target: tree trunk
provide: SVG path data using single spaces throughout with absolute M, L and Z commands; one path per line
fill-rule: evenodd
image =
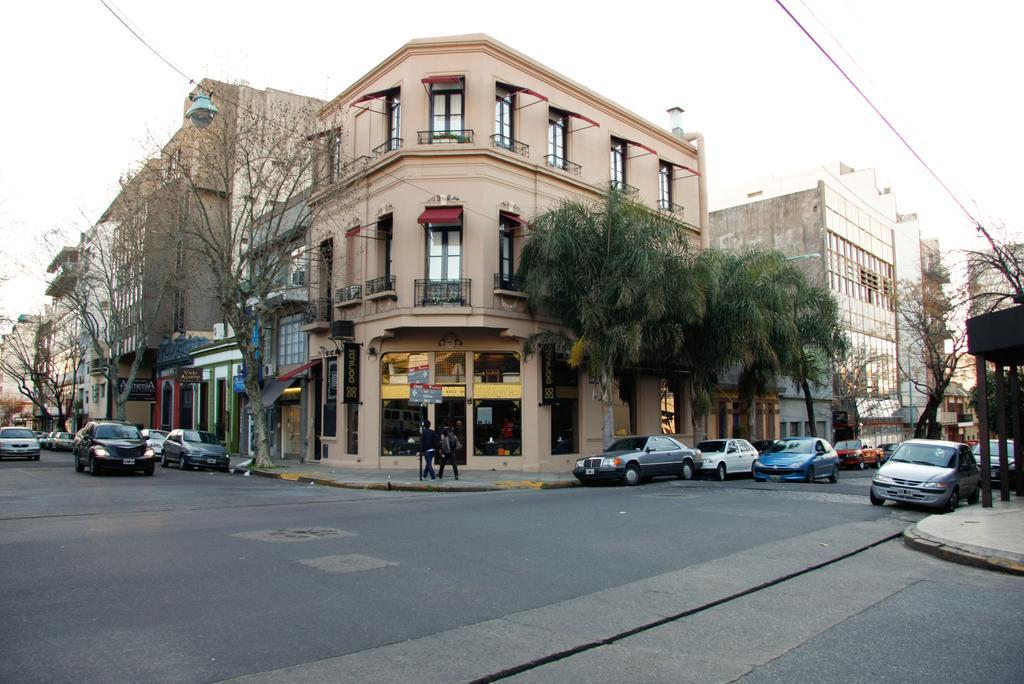
M 267 467 L 272 465 L 267 417 L 267 412 L 262 403 L 262 393 L 258 383 L 258 370 L 254 372 L 249 372 L 246 378 L 246 393 L 249 400 L 255 434 L 254 447 L 254 467 Z
M 614 440 L 614 407 L 612 395 L 613 384 L 611 371 L 602 368 L 600 379 L 600 383 L 602 406 L 602 434 L 603 448 L 607 449 Z
M 926 404 L 915 426 L 914 433 L 914 438 L 922 438 L 939 439 L 940 426 L 937 420 L 937 412 L 941 399 L 930 395 Z
M 758 435 L 755 434 L 756 428 L 756 396 L 750 399 L 748 403 L 748 417 L 747 424 L 748 430 L 747 439 L 752 441 L 758 439 Z
M 804 397 L 804 401 L 806 409 L 810 436 L 816 437 L 816 425 L 812 393 L 809 384 L 806 380 L 802 380 L 800 384 Z

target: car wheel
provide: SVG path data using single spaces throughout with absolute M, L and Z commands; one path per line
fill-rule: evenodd
M 691 480 L 694 474 L 694 470 L 692 462 L 686 458 L 682 464 L 680 471 L 677 476 L 679 480 Z
M 716 469 L 715 478 L 719 481 L 723 481 L 726 479 L 727 473 L 726 465 L 723 463 L 719 463 Z
M 955 487 L 947 502 L 945 507 L 944 512 L 948 513 L 952 513 L 958 508 L 959 504 L 959 489 Z
M 89 461 L 89 468 L 91 476 L 96 476 L 99 474 L 97 465 L 94 457 L 90 454 Z
M 186 460 L 183 454 L 179 454 L 178 466 L 181 471 L 184 471 L 188 469 L 186 464 Z
M 634 486 L 640 483 L 641 477 L 640 471 L 637 465 L 633 464 L 627 465 L 627 467 L 623 475 L 623 483 L 629 486 Z
M 812 483 L 816 480 L 815 473 L 813 465 L 809 466 L 806 478 L 806 482 Z
M 752 461 L 750 471 L 751 477 L 755 477 L 755 466 L 753 462 Z
M 884 503 L 884 499 L 876 496 L 872 488 L 869 492 L 869 499 L 872 505 L 878 506 L 882 506 Z
M 82 464 L 78 454 L 76 452 L 74 455 L 75 467 L 75 471 L 80 473 L 84 471 L 84 467 Z
M 980 487 L 975 487 L 975 488 L 967 500 L 969 505 L 974 505 L 978 504 L 980 495 Z
M 827 480 L 831 483 L 836 483 L 838 479 L 838 475 L 839 469 L 837 464 L 830 475 Z

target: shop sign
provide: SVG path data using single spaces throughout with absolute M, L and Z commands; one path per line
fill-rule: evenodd
M 245 379 L 243 374 L 239 374 L 234 376 L 233 377 L 233 389 L 234 393 L 239 394 L 246 392 L 245 385 Z
M 155 383 L 153 379 L 134 380 L 127 398 L 130 401 L 155 401 L 156 397 Z M 118 394 L 123 393 L 127 384 L 127 378 L 118 378 Z
M 481 399 L 520 399 L 522 393 L 520 384 L 500 383 L 476 383 L 474 386 L 474 398 Z
M 556 395 L 554 371 L 554 365 L 555 355 L 553 351 L 547 350 L 543 350 L 540 355 L 541 359 L 541 399 L 540 403 L 543 405 L 550 405 L 556 403 Z
M 337 368 L 337 361 L 334 359 L 327 361 L 327 376 L 326 399 L 327 403 L 333 403 L 337 401 L 337 383 L 338 379 Z
M 200 383 L 204 381 L 203 373 L 203 369 L 199 367 L 189 366 L 180 366 L 175 369 L 175 375 L 178 382 L 183 383 Z
M 428 355 L 424 353 L 415 353 L 409 355 L 408 384 L 426 384 L 429 380 L 429 364 Z
M 409 386 L 405 384 L 387 384 L 381 386 L 381 398 L 385 400 L 396 400 L 409 399 Z
M 466 389 L 465 385 L 442 385 L 442 396 L 445 397 L 464 398 L 466 395 Z
M 442 401 L 442 385 L 416 384 L 410 384 L 410 402 L 424 404 L 440 404 Z
M 342 403 L 347 404 L 360 404 L 359 384 L 360 368 L 360 345 L 355 343 L 344 343 L 343 348 Z

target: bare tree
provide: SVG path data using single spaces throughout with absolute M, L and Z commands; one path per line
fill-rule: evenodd
M 20 400 L 8 397 L 0 398 L 0 425 L 11 425 L 17 417 L 21 415 L 25 404 Z
M 838 406 L 848 414 L 855 435 L 859 429 L 862 415 L 888 413 L 893 401 L 892 394 L 884 390 L 886 379 L 893 375 L 895 359 L 888 355 L 857 344 L 851 341 L 844 357 L 837 361 L 833 383 L 833 399 Z
M 972 300 L 972 313 L 978 314 L 997 309 L 1008 303 L 1024 303 L 1024 240 L 1019 236 L 1010 235 L 1003 226 L 999 230 L 1002 236 L 999 240 L 989 231 L 977 226 L 989 244 L 990 250 L 967 250 L 967 257 L 969 276 L 969 287 Z
M 308 238 L 309 228 L 325 203 L 310 202 L 314 176 L 314 166 L 325 151 L 325 142 L 340 137 L 340 130 L 323 137 L 315 113 L 320 103 L 306 98 L 245 100 L 245 90 L 222 90 L 217 119 L 206 129 L 182 129 L 175 144 L 181 155 L 178 182 L 187 204 L 185 249 L 190 257 L 200 260 L 211 275 L 210 296 L 216 298 L 224 321 L 230 326 L 243 360 L 245 391 L 254 421 L 256 467 L 270 464 L 269 431 L 259 370 L 265 363 L 266 331 L 280 310 L 308 297 L 308 280 L 292 276 L 315 255 Z M 345 208 L 346 202 L 330 202 L 333 208 Z
M 18 392 L 37 408 L 44 424 L 65 431 L 67 419 L 72 413 L 75 394 L 75 375 L 82 355 L 73 335 L 54 326 L 54 321 L 40 316 L 24 316 L 3 341 L 4 350 L 0 358 L 0 371 L 15 381 Z

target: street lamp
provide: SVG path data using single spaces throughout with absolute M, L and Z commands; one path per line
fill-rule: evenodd
M 810 259 L 818 258 L 822 257 L 820 253 L 809 253 L 805 254 L 802 254 L 789 257 L 785 257 L 784 261 L 794 261 Z
M 186 113 L 186 116 L 196 128 L 202 129 L 208 127 L 212 122 L 219 109 L 211 102 L 210 95 L 199 89 L 196 93 L 190 94 L 189 98 L 192 104 Z

